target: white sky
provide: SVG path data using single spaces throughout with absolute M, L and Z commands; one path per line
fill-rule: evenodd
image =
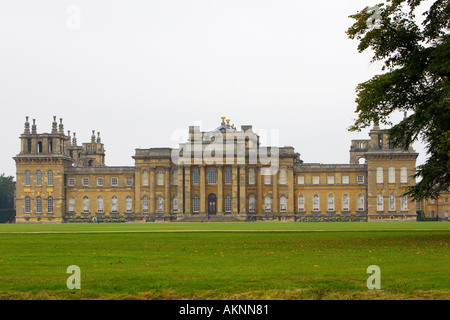
M 142 1 L 54 0 L 26 1 L 0 1 L 0 134 L 1 140 L 0 173 L 15 176 L 14 156 L 20 151 L 20 137 L 26 116 L 36 119 L 39 133 L 50 132 L 53 115 L 62 118 L 66 131 L 77 132 L 78 144 L 89 142 L 92 130 L 100 131 L 106 151 L 106 164 L 110 166 L 134 166 L 133 156 L 136 148 L 175 147 L 178 143 L 172 139 L 173 132 L 202 122 L 202 131 L 220 126 L 220 116 L 225 115 L 238 127 L 249 124 L 256 130 L 279 130 L 279 146 L 292 145 L 305 162 L 348 163 L 351 139 L 368 139 L 368 130 L 358 133 L 347 132 L 355 117 L 355 87 L 380 72 L 381 64 L 370 64 L 371 53 L 357 53 L 357 40 L 349 40 L 345 32 L 354 22 L 347 16 L 381 1 L 363 0 L 320 1 L 268 0 L 152 0 Z M 420 154 L 417 164 L 424 163 L 425 153 L 421 145 L 414 145 Z M 79 9 L 79 15 L 69 9 L 72 5 Z

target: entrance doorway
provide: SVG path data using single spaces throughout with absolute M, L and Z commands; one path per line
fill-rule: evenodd
M 209 215 L 214 214 L 216 214 L 216 200 L 217 202 L 216 195 L 214 194 L 210 194 L 208 197 L 208 213 Z

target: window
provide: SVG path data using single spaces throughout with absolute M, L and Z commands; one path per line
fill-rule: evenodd
M 130 177 L 126 177 L 126 186 L 132 186 L 132 178 Z
M 159 169 L 161 170 L 158 170 L 157 175 L 157 185 L 159 186 L 163 186 L 164 184 L 164 174 L 163 170 Z
M 225 212 L 227 212 L 228 213 L 232 211 L 232 197 L 229 195 L 228 194 L 225 198 Z
M 360 184 L 364 184 L 364 176 L 362 175 L 358 175 L 357 178 L 357 183 Z
M 148 213 L 149 209 L 149 198 L 146 196 L 143 197 L 142 206 L 142 210 L 144 213 Z
M 53 199 L 52 197 L 48 197 L 47 202 L 47 212 L 49 213 L 53 213 Z
M 249 212 L 255 212 L 256 210 L 255 196 L 254 195 L 250 195 L 249 198 Z
M 447 204 L 448 202 L 448 197 L 444 198 L 444 203 Z
M 346 176 L 342 176 L 342 184 L 349 184 L 349 176 L 345 175 Z
M 390 167 L 388 173 L 388 182 L 391 183 L 395 183 L 395 169 L 394 167 Z
M 303 176 L 298 176 L 297 178 L 297 182 L 300 186 L 301 185 L 305 184 L 305 177 Z
M 97 186 L 103 186 L 104 185 L 104 181 L 102 177 L 98 177 L 100 178 L 97 178 Z
M 192 182 L 194 185 L 198 185 L 199 183 L 199 169 L 197 168 L 193 168 L 192 173 Z
M 118 198 L 115 196 L 113 196 L 111 204 L 111 212 L 113 213 L 117 213 L 118 211 Z
M 51 170 L 50 169 L 47 173 L 47 185 L 49 186 L 53 186 L 53 171 Z
M 384 211 L 384 201 L 383 196 L 382 194 L 378 194 L 377 197 L 377 211 Z
M 25 186 L 31 186 L 31 174 L 29 170 L 26 170 L 25 173 Z
M 279 179 L 279 183 L 283 185 L 287 184 L 287 173 L 285 168 L 281 168 L 280 171 Z
M 319 206 L 319 196 L 316 194 L 314 194 L 313 199 L 313 211 L 319 211 L 320 207 Z
M 250 185 L 254 185 L 256 184 L 255 181 L 255 169 L 251 168 L 249 170 L 249 183 Z
M 111 185 L 114 186 L 118 186 L 118 178 L 114 177 L 112 177 L 111 180 Z
M 69 200 L 69 211 L 70 213 L 74 213 L 75 211 L 75 201 L 74 197 L 70 197 Z
M 285 196 L 281 196 L 280 201 L 280 212 L 286 212 L 287 210 L 287 198 Z
M 85 213 L 89 213 L 89 199 L 86 195 L 83 199 L 83 212 Z
M 142 175 L 142 185 L 144 186 L 148 186 L 149 184 L 149 174 L 148 170 L 143 170 Z
M 419 200 L 416 204 L 416 209 L 418 210 L 422 210 L 422 204 Z
M 41 197 L 37 197 L 36 200 L 36 212 L 38 213 L 42 213 L 42 199 Z
M 393 194 L 389 195 L 389 211 L 395 211 L 395 196 L 396 195 Z
M 97 212 L 99 213 L 103 213 L 104 210 L 103 205 L 103 199 L 100 195 L 97 199 Z
M 179 170 L 176 169 L 172 170 L 172 184 L 173 186 L 177 186 L 178 184 L 178 171 Z
M 75 178 L 69 178 L 68 181 L 68 185 L 72 187 L 75 186 Z
M 334 176 L 327 176 L 327 183 L 330 184 L 334 184 L 335 182 Z
M 343 196 L 343 200 L 342 209 L 344 211 L 349 211 L 349 198 L 348 194 L 344 194 Z
M 265 200 L 265 212 L 271 212 L 271 199 L 270 195 L 266 195 Z
M 176 196 L 174 196 L 172 200 L 172 208 L 173 212 L 177 212 L 178 210 L 178 197 Z
M 266 185 L 270 185 L 271 183 L 271 175 L 265 175 L 264 178 L 264 184 Z
M 400 172 L 400 183 L 405 183 L 409 182 L 406 180 L 408 180 L 407 173 L 407 168 L 405 167 L 401 167 Z
M 328 211 L 334 211 L 334 196 L 333 194 L 329 194 L 328 197 Z
M 82 183 L 83 181 L 83 186 L 89 186 L 89 178 L 85 177 L 84 179 L 83 177 Z
M 30 197 L 26 196 L 28 197 L 25 197 L 25 213 L 30 213 L 31 211 L 31 201 Z
M 359 194 L 358 197 L 358 211 L 363 211 L 365 206 L 364 203 L 364 196 L 363 194 Z
M 312 179 L 312 183 L 314 184 L 318 184 L 320 183 L 320 179 L 319 176 L 313 176 Z
M 194 196 L 193 201 L 193 212 L 198 213 L 199 211 L 199 198 L 198 196 Z
M 299 195 L 298 198 L 298 211 L 305 211 L 305 206 L 304 197 L 303 195 Z
M 216 184 L 217 182 L 217 173 L 216 169 L 215 169 L 212 168 L 208 170 L 208 184 Z
M 230 167 L 226 167 L 225 170 L 225 184 L 231 184 L 232 182 L 232 169 Z
M 408 211 L 408 203 L 407 196 L 402 196 L 401 199 L 401 211 Z
M 39 169 L 36 173 L 36 186 L 42 186 L 42 173 Z
M 127 196 L 126 199 L 126 212 L 130 213 L 131 211 L 132 213 L 132 198 L 131 196 Z
M 382 167 L 378 167 L 376 173 L 376 183 L 381 184 L 383 183 L 383 169 Z
M 41 141 L 40 140 L 37 144 L 37 153 L 42 153 L 43 151 L 43 145 Z

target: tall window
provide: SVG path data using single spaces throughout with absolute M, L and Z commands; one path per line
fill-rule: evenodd
M 26 170 L 25 173 L 25 186 L 30 186 L 31 184 L 31 174 L 29 170 Z
M 148 170 L 143 170 L 142 175 L 142 185 L 144 186 L 148 186 L 149 184 L 149 174 Z
M 232 169 L 230 167 L 226 167 L 225 170 L 225 184 L 231 184 L 232 182 Z
M 249 198 L 249 212 L 255 212 L 256 210 L 255 196 L 254 195 L 250 195 Z
M 42 186 L 42 173 L 39 169 L 36 173 L 36 186 Z
M 333 194 L 329 194 L 328 197 L 328 211 L 334 211 L 334 196 Z
M 280 181 L 279 183 L 283 185 L 287 184 L 287 175 L 286 170 L 285 168 L 281 168 L 280 171 L 279 181 Z
M 319 206 L 319 196 L 316 194 L 314 194 L 313 199 L 313 211 L 319 211 L 320 207 Z
M 118 198 L 115 196 L 113 196 L 111 204 L 111 212 L 116 213 L 118 212 Z
M 31 211 L 31 201 L 30 197 L 26 196 L 28 197 L 25 197 L 25 213 L 30 213 Z
M 164 184 L 164 174 L 163 170 L 159 169 L 161 170 L 158 170 L 157 175 L 157 185 L 159 186 L 163 186 Z
M 199 211 L 199 205 L 200 203 L 199 198 L 196 194 L 196 196 L 194 196 L 193 201 L 193 212 L 198 213 Z
M 132 198 L 131 196 L 127 196 L 126 199 L 126 212 L 130 213 L 131 211 L 132 213 Z
M 89 211 L 89 199 L 86 195 L 83 199 L 83 211 L 84 213 L 88 213 Z
M 251 168 L 249 170 L 249 184 L 252 185 L 256 184 L 255 181 L 255 169 Z
M 383 182 L 383 169 L 382 167 L 378 167 L 376 173 L 376 182 L 380 184 L 384 183 Z
M 364 196 L 363 194 L 359 194 L 358 197 L 358 211 L 363 211 L 365 206 L 364 203 Z
M 232 211 L 232 197 L 229 195 L 228 194 L 225 198 L 225 212 L 229 212 L 228 213 Z
M 192 173 L 192 182 L 194 185 L 198 185 L 199 183 L 199 169 L 197 168 L 193 168 Z
M 348 194 L 344 194 L 343 196 L 343 200 L 342 209 L 344 211 L 349 211 L 349 196 Z
M 388 182 L 391 183 L 395 183 L 395 169 L 394 167 L 390 167 L 388 171 Z
M 177 186 L 178 184 L 178 171 L 179 170 L 176 169 L 172 170 L 172 184 L 173 186 Z
M 42 199 L 41 197 L 37 197 L 36 200 L 36 212 L 38 213 L 42 213 Z
M 377 211 L 384 211 L 384 201 L 383 196 L 382 194 L 378 194 L 377 197 Z
M 408 211 L 408 205 L 407 196 L 402 196 L 401 199 L 401 211 Z
M 208 170 L 208 184 L 216 184 L 217 182 L 217 173 L 216 169 L 212 168 Z
M 74 213 L 75 211 L 75 201 L 74 197 L 70 197 L 69 200 L 69 211 L 70 213 Z
M 285 196 L 281 196 L 280 201 L 280 212 L 286 212 L 287 210 L 287 198 Z
M 172 208 L 173 212 L 177 212 L 178 210 L 178 197 L 176 196 L 174 196 L 172 200 Z
M 389 211 L 395 211 L 395 196 L 396 195 L 393 194 L 389 195 Z
M 47 202 L 47 212 L 49 213 L 53 213 L 53 197 L 48 197 Z
M 103 213 L 104 210 L 103 205 L 103 199 L 100 195 L 97 199 L 97 212 L 99 213 Z
M 299 195 L 298 198 L 298 211 L 305 211 L 305 204 L 304 197 L 303 195 Z
M 50 169 L 47 173 L 47 185 L 49 186 L 53 186 L 53 171 L 51 170 Z
M 144 213 L 148 213 L 149 209 L 149 198 L 146 196 L 143 197 L 142 206 L 142 210 Z
M 271 212 L 271 199 L 270 195 L 266 195 L 265 200 L 265 212 Z
M 400 170 L 400 183 L 407 183 L 407 169 L 406 167 L 402 167 Z

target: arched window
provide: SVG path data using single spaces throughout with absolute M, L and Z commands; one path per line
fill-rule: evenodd
M 378 194 L 377 197 L 377 211 L 384 211 L 384 201 L 383 196 L 382 194 Z
M 342 211 L 349 211 L 349 196 L 348 194 L 344 194 L 343 196 Z
M 37 197 L 36 200 L 36 212 L 38 213 L 42 213 L 42 199 L 41 197 Z
M 249 212 L 255 212 L 256 210 L 256 204 L 255 197 L 254 195 L 250 195 L 249 198 Z
M 158 170 L 157 175 L 157 185 L 159 186 L 163 186 L 164 184 L 164 174 L 163 170 L 159 169 L 161 170 Z
M 43 151 L 43 146 L 41 141 L 40 140 L 37 144 L 37 153 L 42 153 Z
M 70 213 L 74 213 L 75 211 L 75 201 L 74 197 L 70 197 L 69 200 L 69 211 Z
M 358 197 L 358 211 L 363 211 L 365 206 L 364 203 L 364 196 L 363 194 L 359 194 Z
M 225 184 L 231 184 L 232 182 L 232 169 L 230 167 L 226 167 L 225 170 Z
M 193 212 L 198 213 L 199 211 L 199 207 L 200 201 L 199 203 L 199 198 L 197 195 L 193 197 Z
M 208 170 L 208 184 L 216 184 L 217 182 L 217 173 L 216 169 L 212 168 Z
M 407 196 L 402 196 L 401 199 L 401 211 L 408 211 L 408 203 Z
M 164 200 L 163 196 L 159 195 L 161 196 L 158 196 L 157 201 L 157 211 L 160 213 L 164 211 Z
M 83 212 L 85 213 L 89 213 L 89 199 L 86 195 L 83 199 Z
M 53 197 L 48 197 L 47 202 L 47 212 L 49 213 L 53 213 Z
M 199 183 L 199 169 L 197 168 L 193 168 L 192 173 L 192 182 L 194 185 L 198 185 Z
M 298 211 L 305 211 L 305 204 L 304 197 L 303 195 L 299 195 L 298 198 Z
M 36 186 L 42 186 L 42 173 L 39 169 L 36 173 Z
M 400 172 L 400 183 L 405 183 L 409 182 L 406 180 L 408 180 L 407 173 L 407 168 L 405 167 L 401 167 Z
M 31 174 L 29 170 L 26 170 L 25 173 L 25 186 L 31 186 Z
M 389 211 L 395 211 L 395 196 L 394 194 L 390 194 L 389 197 Z
M 111 208 L 111 212 L 116 213 L 118 212 L 118 198 L 115 196 L 112 197 Z
M 131 211 L 132 213 L 132 198 L 131 196 L 127 196 L 126 199 L 126 212 L 130 213 Z
M 384 183 L 383 182 L 383 169 L 382 167 L 378 167 L 376 173 L 376 182 L 380 184 Z
M 255 181 L 255 169 L 251 168 L 249 170 L 249 182 L 247 182 L 251 185 L 255 185 L 256 184 Z
M 142 210 L 144 213 L 148 213 L 149 209 L 149 200 L 148 196 L 144 196 L 142 202 Z
M 148 186 L 149 184 L 149 174 L 148 170 L 143 170 L 142 175 L 142 185 L 144 186 Z
M 280 170 L 279 183 L 283 185 L 287 184 L 287 177 L 286 170 L 285 168 L 281 168 Z
M 103 213 L 104 210 L 103 199 L 100 195 L 97 199 L 97 212 L 99 213 Z
M 333 194 L 329 194 L 328 197 L 328 211 L 334 211 L 334 196 Z
M 51 170 L 50 169 L 47 173 L 47 185 L 49 186 L 53 186 L 53 171 Z
M 25 198 L 25 213 L 30 213 L 31 211 L 31 200 L 29 196 L 28 196 L 26 197 Z
M 225 212 L 227 212 L 228 213 L 232 211 L 232 197 L 229 195 L 228 194 L 225 198 Z
M 316 194 L 314 194 L 313 199 L 313 211 L 318 211 L 320 210 L 319 201 L 319 196 Z
M 176 196 L 174 196 L 172 200 L 172 210 L 173 212 L 177 212 L 178 210 L 178 197 Z
M 391 183 L 395 183 L 395 169 L 394 167 L 390 167 L 388 173 L 388 182 Z
M 286 212 L 287 210 L 287 198 L 285 196 L 281 196 L 280 199 L 280 212 Z
M 271 212 L 271 199 L 270 195 L 266 195 L 265 200 L 265 212 Z

